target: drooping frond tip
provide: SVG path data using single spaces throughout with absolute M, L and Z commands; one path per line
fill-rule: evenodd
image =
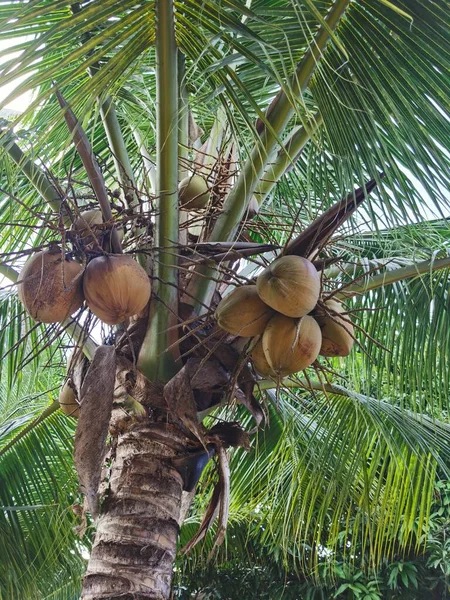
M 332 206 L 316 219 L 297 237 L 289 243 L 282 254 L 291 254 L 307 257 L 323 248 L 326 243 L 338 228 L 343 225 L 361 205 L 367 197 L 377 186 L 379 180 L 385 176 L 383 172 L 378 175 L 378 179 L 372 179 L 365 185 L 350 193 Z

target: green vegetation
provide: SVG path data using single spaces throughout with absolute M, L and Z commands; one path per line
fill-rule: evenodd
M 176 0 L 92 0 L 83 4 L 36 0 L 1 3 L 0 17 L 0 81 L 18 84 L 0 108 L 27 90 L 34 93 L 29 109 L 0 123 L 0 600 L 60 600 L 112 598 L 111 581 L 119 570 L 125 582 L 129 546 L 143 544 L 133 556 L 138 589 L 124 591 L 123 597 L 169 599 L 171 570 L 175 564 L 174 597 L 185 600 L 273 598 L 443 598 L 448 594 L 450 328 L 449 273 L 450 99 L 449 3 L 418 0 Z M 355 342 L 349 357 L 320 357 L 309 368 L 280 380 L 257 376 L 246 358 L 253 346 L 218 329 L 213 315 L 221 298 L 235 286 L 248 284 L 283 251 L 312 259 L 321 278 L 321 301 L 339 298 L 354 326 Z M 34 252 L 56 247 L 84 268 L 101 255 L 125 253 L 138 261 L 151 283 L 153 299 L 138 319 L 101 321 L 85 306 L 58 323 L 35 323 L 20 303 L 16 286 L 23 264 Z M 85 510 L 73 457 L 77 422 L 59 411 L 58 397 L 71 353 L 95 366 L 97 345 L 114 349 L 115 381 L 109 381 L 115 395 L 106 400 L 115 420 L 109 431 L 101 487 L 100 522 Z M 166 563 L 158 583 L 140 584 L 160 566 L 144 560 L 156 526 L 137 515 L 132 545 L 114 522 L 115 562 L 97 579 L 102 593 L 80 588 L 103 519 L 117 509 L 114 485 L 127 471 L 140 475 L 140 467 L 149 471 L 122 503 L 141 501 L 162 521 L 167 553 L 149 552 Z M 205 450 L 213 454 L 186 507 L 175 562 L 167 558 L 176 546 L 175 524 L 154 474 L 167 470 L 174 481 L 174 513 L 182 515 L 181 487 L 199 466 L 175 470 Z M 119 464 L 114 453 L 130 431 L 141 442 L 179 448 L 177 458 L 154 454 L 136 468 L 133 451 Z M 186 212 L 178 201 L 178 183 L 195 173 L 207 184 L 207 206 Z M 221 499 L 218 519 L 186 556 L 181 549 L 194 537 L 212 499 Z M 102 223 L 89 236 L 72 225 L 83 211 L 102 212 Z M 89 395 L 86 372 L 68 369 L 82 403 Z M 204 382 L 196 389 L 188 358 L 197 359 Z M 147 424 L 157 429 L 154 437 L 141 434 Z M 135 518 L 134 508 L 119 517 Z

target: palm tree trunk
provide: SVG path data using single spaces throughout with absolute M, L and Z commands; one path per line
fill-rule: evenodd
M 172 458 L 184 452 L 186 439 L 177 427 L 166 422 L 146 423 L 139 422 L 117 437 L 117 445 L 110 469 L 109 488 L 105 496 L 97 526 L 96 536 L 83 587 L 82 600 L 143 600 L 151 599 L 165 600 L 169 598 L 179 526 L 183 481 L 172 465 Z

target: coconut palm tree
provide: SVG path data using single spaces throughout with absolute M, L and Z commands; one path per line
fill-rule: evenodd
M 447 474 L 449 430 L 445 422 L 448 386 L 448 183 L 449 11 L 446 2 L 367 0 L 302 1 L 262 0 L 103 2 L 70 3 L 35 1 L 4 3 L 0 10 L 2 38 L 16 42 L 2 51 L 1 82 L 18 84 L 2 105 L 31 89 L 34 94 L 27 112 L 2 124 L 1 248 L 4 289 L 1 306 L 2 401 L 1 462 L 5 570 L 0 579 L 4 597 L 70 598 L 76 593 L 83 555 L 94 535 L 81 598 L 169 598 L 177 540 L 196 491 L 193 516 L 205 512 L 201 526 L 183 549 L 189 552 L 200 540 L 211 556 L 224 539 L 227 520 L 264 515 L 261 537 L 313 575 L 320 553 L 342 542 L 342 528 L 349 548 L 361 539 L 373 565 L 395 550 L 417 544 L 426 530 L 437 469 Z M 285 377 L 263 345 L 269 371 L 259 376 L 249 358 L 260 338 L 220 328 L 220 299 L 233 289 L 247 286 L 280 255 L 306 259 L 322 291 L 308 311 L 357 339 L 349 357 L 311 358 L 305 371 Z M 87 303 L 61 322 L 42 324 L 27 298 L 23 261 L 40 249 L 78 265 Z M 125 275 L 108 274 L 119 255 L 134 256 L 153 289 L 150 303 L 139 285 L 133 293 Z M 78 423 L 60 413 L 57 395 L 64 376 L 79 407 Z M 116 294 L 138 307 L 117 318 Z M 42 297 L 54 313 L 68 285 L 57 298 Z M 101 221 L 94 226 L 84 211 L 101 210 Z M 278 336 L 277 349 L 282 361 L 291 351 Z M 70 453 L 72 449 L 84 505 L 79 499 Z M 330 298 L 344 303 L 341 313 L 326 308 Z M 294 322 L 296 343 L 307 317 Z M 233 310 L 236 320 L 245 310 L 245 302 Z M 75 533 L 71 506 L 80 519 Z M 18 283 L 26 312 L 15 294 Z M 72 348 L 67 375 L 61 373 Z

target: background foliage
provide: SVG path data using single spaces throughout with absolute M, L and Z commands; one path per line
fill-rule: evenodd
M 308 85 L 292 103 L 292 116 L 284 132 L 275 132 L 279 142 L 303 129 L 308 143 L 294 164 L 272 187 L 270 166 L 256 191 L 270 193 L 248 233 L 252 240 L 285 243 L 331 205 L 371 177 L 377 178 L 378 188 L 326 248 L 326 254 L 341 259 L 326 272 L 329 292 L 369 271 L 386 273 L 427 260 L 427 273 L 349 299 L 358 326 L 358 345 L 349 359 L 330 361 L 332 389 L 305 391 L 303 379 L 293 378 L 285 391 L 262 389 L 260 395 L 270 414 L 270 425 L 255 438 L 251 453 L 236 452 L 232 458 L 232 498 L 229 537 L 214 563 L 205 564 L 213 537 L 178 564 L 176 594 L 183 599 L 191 592 L 225 600 L 233 589 L 242 597 L 276 597 L 282 588 L 286 598 L 397 598 L 444 597 L 447 591 L 449 430 L 448 413 L 450 323 L 447 270 L 433 271 L 434 260 L 448 257 L 450 167 L 448 102 L 450 87 L 449 5 L 445 0 L 354 0 L 349 5 Z M 125 249 L 131 251 L 139 243 L 130 226 L 121 186 L 99 108 L 112 98 L 135 178 L 142 219 L 154 219 L 155 201 L 151 168 L 156 142 L 154 1 L 93 0 L 78 6 L 65 1 L 33 0 L 29 2 L 3 2 L 0 7 L 0 39 L 9 41 L 0 54 L 2 83 L 22 81 L 4 104 L 28 89 L 35 93 L 29 110 L 14 122 L 4 122 L 0 166 L 0 274 L 7 276 L 9 267 L 19 270 L 33 247 L 42 247 L 64 236 L 60 216 L 49 194 L 38 194 L 9 153 L 12 130 L 18 146 L 44 171 L 71 208 L 80 209 L 96 201 L 66 127 L 52 87 L 55 81 L 84 126 L 122 220 L 126 225 Z M 0 532 L 0 598 L 69 600 L 77 596 L 93 529 L 73 531 L 81 523 L 71 508 L 80 501 L 71 456 L 75 423 L 60 414 L 55 403 L 72 341 L 59 327 L 36 325 L 26 317 L 10 284 L 4 279 L 0 302 Z M 186 59 L 185 83 L 193 116 L 203 130 L 200 143 L 208 142 L 215 127 L 221 131 L 221 150 L 236 144 L 236 172 L 244 168 L 257 137 L 256 124 L 280 87 L 290 98 L 293 88 L 292 71 L 307 51 L 332 2 L 323 0 L 252 0 L 185 0 L 176 2 L 177 42 Z M 182 544 L 196 531 L 213 484 L 211 468 L 201 482 L 198 496 L 182 532 Z M 236 406 L 214 417 L 243 418 Z M 97 336 L 111 340 L 111 331 L 104 328 Z M 251 277 L 253 265 L 242 272 Z

